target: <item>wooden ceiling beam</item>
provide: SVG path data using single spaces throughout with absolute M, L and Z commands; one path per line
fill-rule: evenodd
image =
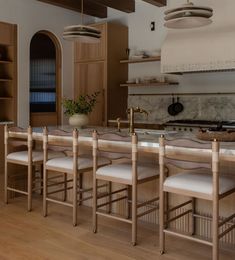
M 143 0 L 143 1 L 148 3 L 159 7 L 166 6 L 167 2 L 167 0 Z
M 129 13 L 135 12 L 135 0 L 117 0 L 119 1 L 113 0 L 90 0 L 93 2 L 104 6 L 108 6 L 108 7 L 116 9 L 124 12 Z
M 85 0 L 84 3 L 84 14 L 85 14 L 96 17 L 103 18 L 107 18 L 107 7 L 97 4 L 90 0 Z M 81 0 L 36 0 L 38 1 L 50 4 L 64 8 L 71 10 L 76 11 L 81 13 Z

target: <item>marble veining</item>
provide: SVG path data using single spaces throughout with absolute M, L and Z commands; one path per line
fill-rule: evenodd
M 139 106 L 149 112 L 148 118 L 142 114 L 136 114 L 135 117 L 138 120 L 142 120 L 152 122 L 165 122 L 170 120 L 183 119 L 215 120 L 235 120 L 235 95 L 202 95 L 204 94 L 196 95 L 190 95 L 184 96 L 179 94 L 180 102 L 183 104 L 184 108 L 183 112 L 175 116 L 168 115 L 168 107 L 172 102 L 172 97 L 168 95 L 164 96 L 152 95 L 143 95 L 129 96 L 128 102 L 128 106 L 131 107 Z

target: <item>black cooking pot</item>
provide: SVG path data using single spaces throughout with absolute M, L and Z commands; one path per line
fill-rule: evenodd
M 182 103 L 180 103 L 179 98 L 180 97 L 177 97 L 177 101 L 178 102 L 174 103 L 174 110 L 176 113 L 177 114 L 181 113 L 183 111 L 184 107 Z
M 168 113 L 172 116 L 178 115 L 177 114 L 177 113 L 174 108 L 175 104 L 176 104 L 175 101 L 174 96 L 172 96 L 172 104 L 168 106 Z

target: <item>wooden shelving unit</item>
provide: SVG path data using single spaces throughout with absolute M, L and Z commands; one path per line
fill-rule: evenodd
M 16 25 L 2 22 L 0 22 L 0 108 L 1 106 L 0 115 L 0 123 L 4 121 L 5 123 L 9 121 L 10 122 L 14 122 L 14 124 L 17 124 L 17 27 Z
M 152 62 L 159 61 L 161 60 L 161 56 L 155 56 L 157 57 L 153 57 L 145 58 L 135 59 L 121 60 L 120 63 L 139 63 Z
M 124 83 L 119 85 L 122 87 L 143 87 L 147 86 L 151 87 L 162 86 L 173 85 L 177 85 L 180 83 L 176 82 L 156 82 L 152 83 Z M 157 56 L 155 57 L 144 58 L 136 59 L 121 60 L 120 63 L 125 64 L 143 63 L 150 62 L 154 62 L 161 61 L 161 56 Z
M 3 144 L 4 142 L 4 124 L 17 125 L 17 27 L 16 25 L 2 22 L 0 22 L 0 143 Z M 4 145 L 0 145 L 0 166 L 3 170 L 4 166 Z

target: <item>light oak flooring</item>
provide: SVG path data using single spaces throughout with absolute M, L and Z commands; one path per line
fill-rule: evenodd
M 79 224 L 76 228 L 72 226 L 72 210 L 65 207 L 50 204 L 49 209 L 49 215 L 46 219 L 42 215 L 42 202 L 40 196 L 35 196 L 33 202 L 33 210 L 30 214 L 26 210 L 26 198 L 22 197 L 15 199 L 8 205 L 4 205 L 2 201 L 2 189 L 1 187 L 0 198 L 0 260 L 8 259 L 15 260 L 20 259 L 25 260 L 54 259 L 58 260 L 81 259 L 93 259 L 98 260 L 105 259 L 120 260 L 133 259 L 176 260 L 207 260 L 211 259 L 211 252 L 210 247 L 171 237 L 167 237 L 167 252 L 164 256 L 159 256 L 158 245 L 157 227 L 147 226 L 141 222 L 138 237 L 139 244 L 135 247 L 130 244 L 131 234 L 131 230 L 130 225 L 99 217 L 99 229 L 97 234 L 92 234 L 91 217 L 91 209 L 83 206 L 79 208 Z M 235 260 L 235 250 L 223 250 L 221 254 L 221 260 Z

